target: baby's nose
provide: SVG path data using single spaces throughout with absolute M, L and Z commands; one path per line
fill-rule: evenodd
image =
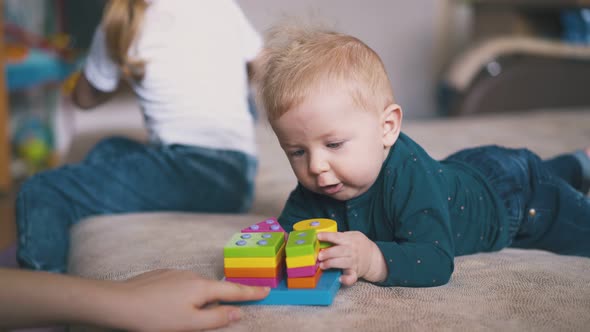
M 329 163 L 326 159 L 319 156 L 314 157 L 312 156 L 309 163 L 309 172 L 315 175 L 318 175 L 328 171 L 330 168 Z

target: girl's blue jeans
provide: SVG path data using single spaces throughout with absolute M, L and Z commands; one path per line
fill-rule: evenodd
M 18 234 L 17 258 L 21 266 L 32 269 L 59 272 L 66 272 L 69 243 L 69 231 L 71 226 L 87 216 L 152 211 L 179 211 L 221 213 L 234 213 L 245 212 L 250 208 L 253 198 L 257 160 L 252 156 L 238 152 L 179 145 L 147 145 L 124 138 L 114 137 L 99 142 L 81 163 L 66 166 L 35 175 L 23 184 L 16 201 L 16 211 Z
M 511 236 L 506 246 L 541 249 L 561 254 L 574 255 L 590 257 L 590 199 L 584 195 L 588 192 L 588 178 L 590 174 L 590 160 L 581 150 L 575 154 L 562 155 L 549 160 L 541 160 L 537 155 L 526 149 L 509 149 L 496 146 L 487 146 L 460 151 L 447 159 L 457 160 L 470 164 L 475 167 L 489 180 L 491 185 L 505 205 L 507 213 L 505 225 L 509 227 Z

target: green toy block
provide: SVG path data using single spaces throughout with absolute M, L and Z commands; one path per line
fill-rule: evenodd
M 237 257 L 272 257 L 276 256 L 284 242 L 284 232 L 268 232 L 266 233 L 238 233 L 234 234 L 224 247 L 224 258 Z
M 286 248 L 286 253 L 287 257 L 292 257 L 312 255 L 316 253 L 319 242 L 317 239 L 317 233 L 315 229 L 306 229 L 308 230 L 294 231 L 290 232 L 287 243 Z

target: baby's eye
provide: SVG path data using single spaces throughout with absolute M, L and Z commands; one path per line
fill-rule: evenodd
M 343 142 L 337 142 L 333 143 L 328 143 L 326 146 L 331 149 L 335 149 L 340 148 L 343 144 Z
M 289 152 L 289 155 L 292 157 L 299 157 L 303 155 L 304 153 L 304 151 L 302 150 L 297 150 Z

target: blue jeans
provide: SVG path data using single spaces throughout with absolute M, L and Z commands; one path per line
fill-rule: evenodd
M 560 254 L 574 255 L 590 257 L 590 200 L 586 195 L 588 182 L 584 175 L 590 171 L 590 160 L 584 155 L 562 155 L 552 159 L 543 161 L 537 155 L 526 149 L 509 149 L 496 146 L 486 146 L 461 151 L 446 158 L 452 160 L 457 160 L 472 165 L 484 175 L 505 205 L 507 215 L 503 225 L 510 228 L 510 242 L 505 244 L 512 247 L 547 250 Z
M 65 272 L 67 268 L 67 257 L 69 246 L 69 231 L 71 226 L 87 216 L 152 211 L 176 211 L 222 213 L 236 213 L 248 211 L 252 203 L 257 160 L 253 157 L 240 152 L 179 145 L 147 145 L 124 138 L 114 137 L 99 142 L 82 162 L 37 174 L 24 183 L 17 197 L 16 208 L 18 235 L 18 246 L 17 257 L 20 265 L 26 268 L 56 272 Z

